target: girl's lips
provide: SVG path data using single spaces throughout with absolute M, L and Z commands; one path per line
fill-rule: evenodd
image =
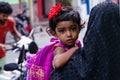
M 68 39 L 67 42 L 72 43 L 75 41 L 72 39 Z

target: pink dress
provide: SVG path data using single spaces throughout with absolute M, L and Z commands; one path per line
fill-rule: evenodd
M 52 62 L 54 54 L 54 51 L 55 47 L 62 47 L 66 50 L 70 49 L 68 48 L 63 44 L 56 38 L 52 38 L 51 41 L 51 42 L 55 42 L 53 43 L 48 45 L 43 48 L 39 51 L 37 53 L 33 60 L 33 62 L 31 66 L 30 67 L 28 74 L 28 80 L 50 80 L 50 74 L 53 69 Z M 80 41 L 77 40 L 76 43 L 80 48 L 81 46 Z

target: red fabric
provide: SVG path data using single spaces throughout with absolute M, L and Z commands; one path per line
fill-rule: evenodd
M 6 22 L 3 26 L 0 26 L 0 42 L 1 44 L 5 44 L 5 40 L 7 32 L 9 31 L 13 31 L 14 30 L 13 27 L 15 24 L 14 20 L 12 19 L 14 18 L 8 17 L 7 21 Z M 5 49 L 0 48 L 0 58 L 4 57 L 6 52 Z

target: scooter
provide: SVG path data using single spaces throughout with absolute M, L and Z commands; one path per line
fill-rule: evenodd
M 27 9 L 23 9 L 23 10 L 14 15 L 13 17 L 15 20 L 16 24 L 16 28 L 22 35 L 27 36 L 28 36 L 31 30 L 30 21 L 29 17 L 25 15 Z
M 26 60 L 27 59 L 25 59 L 27 54 L 33 54 L 33 55 L 38 51 L 38 47 L 36 43 L 31 39 L 27 37 L 23 36 L 18 42 L 13 44 L 12 47 L 12 48 L 6 50 L 13 50 L 21 52 L 20 53 L 18 58 L 18 62 L 16 63 L 11 63 L 7 64 L 4 66 L 4 70 L 7 72 L 11 72 L 12 73 L 8 75 L 13 75 L 7 79 L 4 78 L 3 80 L 26 80 L 27 72 L 27 71 L 24 65 Z

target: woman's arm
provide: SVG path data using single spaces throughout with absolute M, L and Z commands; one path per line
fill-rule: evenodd
M 55 52 L 54 59 L 53 60 L 53 64 L 55 68 L 60 68 L 61 67 L 68 62 L 68 61 L 72 55 L 78 48 L 79 47 L 74 47 L 70 49 L 67 51 L 66 51 L 61 47 L 56 47 Z

